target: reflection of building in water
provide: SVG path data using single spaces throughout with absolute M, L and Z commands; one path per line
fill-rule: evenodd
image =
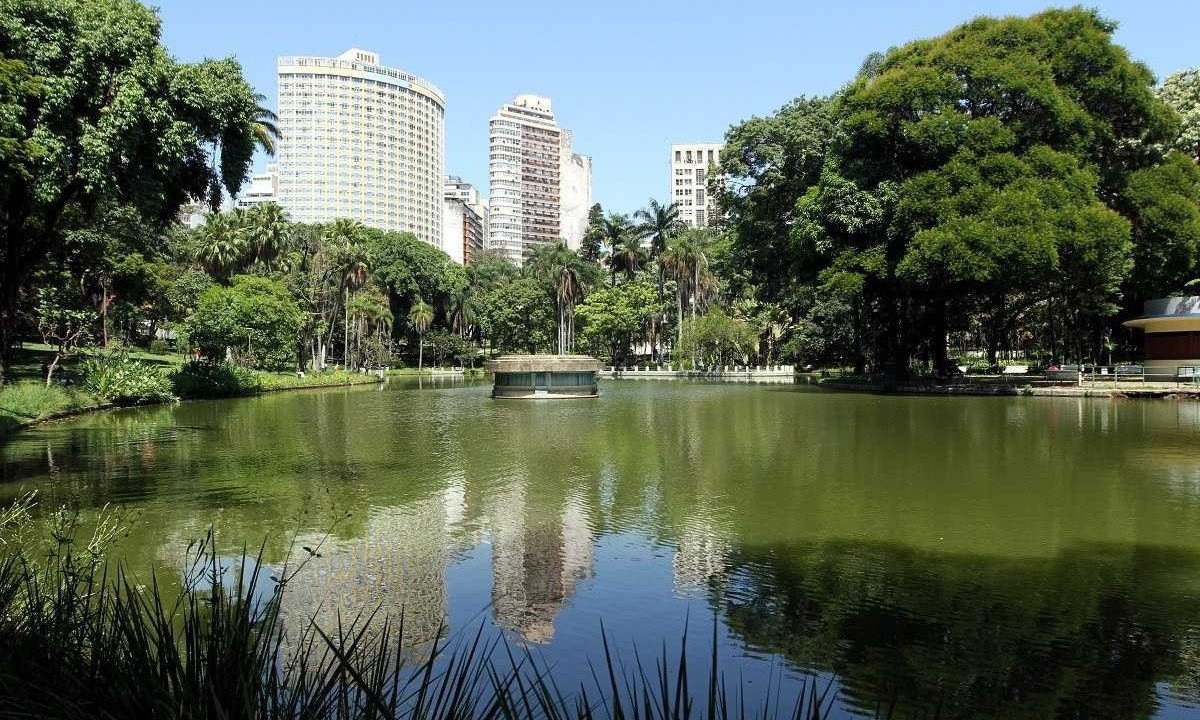
M 700 518 L 681 529 L 672 563 L 674 588 L 677 593 L 684 595 L 699 593 L 708 588 L 712 580 L 723 577 L 727 569 L 727 559 L 730 547 L 726 534 L 722 533 L 717 523 L 711 519 Z
M 581 503 L 568 500 L 564 509 L 541 516 L 531 510 L 527 502 L 527 489 L 522 482 L 498 494 L 492 526 L 493 605 L 496 623 L 503 628 L 517 633 L 530 642 L 545 643 L 553 638 L 555 617 L 578 583 L 592 574 L 594 563 L 593 533 Z
M 379 508 L 371 512 L 364 536 L 346 540 L 331 538 L 289 582 L 283 605 L 284 615 L 305 621 L 314 616 L 319 626 L 327 630 L 337 625 L 339 613 L 344 620 L 378 611 L 377 618 L 386 617 L 395 622 L 403 616 L 403 641 L 407 647 L 432 640 L 446 617 L 445 572 L 455 545 L 450 526 L 452 518 L 464 516 L 461 507 L 447 507 L 462 500 L 461 493 L 449 491 L 400 507 Z M 319 535 L 301 539 L 298 545 L 316 546 Z M 297 549 L 300 561 L 306 553 Z

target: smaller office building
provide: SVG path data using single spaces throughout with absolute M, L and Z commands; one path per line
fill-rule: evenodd
M 1144 334 L 1145 373 L 1148 380 L 1172 381 L 1180 377 L 1191 377 L 1197 373 L 1196 368 L 1200 368 L 1200 296 L 1157 298 L 1144 303 L 1143 316 L 1124 322 L 1125 326 L 1142 330 Z

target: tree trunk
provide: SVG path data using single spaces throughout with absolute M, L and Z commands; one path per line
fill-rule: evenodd
M 423 368 L 423 334 L 418 334 L 418 369 L 420 372 Z
M 45 380 L 45 387 L 49 388 L 51 384 L 53 375 L 62 357 L 62 353 L 61 349 L 53 356 L 51 363 L 47 366 L 47 370 Z

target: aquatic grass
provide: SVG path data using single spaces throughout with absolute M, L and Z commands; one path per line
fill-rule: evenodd
M 783 718 L 818 720 L 829 716 L 832 681 L 822 689 L 814 678 L 802 678 L 796 701 L 785 703 L 781 673 L 758 706 L 746 707 L 739 682 L 729 686 L 719 667 L 715 624 L 706 680 L 697 684 L 687 659 L 686 627 L 677 658 L 671 663 L 665 642 L 655 662 L 645 663 L 638 652 L 627 666 L 603 634 L 602 662 L 590 665 L 592 681 L 570 693 L 556 684 L 552 671 L 527 647 L 513 647 L 501 633 L 486 633 L 482 622 L 472 635 L 446 640 L 444 626 L 417 662 L 403 645 L 403 618 L 394 622 L 371 613 L 336 620 L 335 627 L 324 628 L 309 620 L 297 629 L 286 628 L 280 602 L 297 570 L 286 566 L 273 577 L 263 565 L 262 552 L 223 562 L 210 537 L 189 551 L 194 562 L 177 593 L 162 586 L 154 575 L 142 586 L 117 565 L 111 574 L 95 539 L 77 543 L 68 513 L 62 517 L 44 560 L 11 551 L 0 560 L 0 715 L 72 718 L 295 718 L 341 720 L 395 718 L 463 720 L 553 720 L 605 718 L 628 720 Z

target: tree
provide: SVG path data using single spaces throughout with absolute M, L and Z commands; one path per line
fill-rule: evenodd
M 197 228 L 198 244 L 196 252 L 196 260 L 212 277 L 222 282 L 227 282 L 232 275 L 244 267 L 249 250 L 246 229 L 242 224 L 240 216 L 230 213 L 209 213 L 205 218 L 203 225 Z
M 277 203 L 269 202 L 256 205 L 246 215 L 247 224 L 246 233 L 249 251 L 254 263 L 270 273 L 276 266 L 277 260 L 285 254 L 291 230 L 291 224 L 282 208 Z
M 802 101 L 769 119 L 754 119 L 731 131 L 721 167 L 728 188 L 720 193 L 735 235 L 734 264 L 755 281 L 761 299 L 792 302 L 805 286 L 836 294 L 850 303 L 856 346 L 871 356 L 875 368 L 905 374 L 915 361 L 937 368 L 946 360 L 948 338 L 955 333 L 984 337 L 990 353 L 1021 331 L 1035 330 L 1049 355 L 1082 357 L 1114 315 L 1123 281 L 1139 251 L 1129 242 L 1159 242 L 1131 229 L 1128 193 L 1133 176 L 1163 163 L 1162 147 L 1178 133 L 1175 115 L 1152 93 L 1152 74 L 1111 41 L 1114 25 L 1090 10 L 1050 10 L 1028 18 L 978 18 L 942 36 L 910 43 L 866 64 L 865 71 L 830 101 Z
M 1122 199 L 1122 210 L 1133 222 L 1133 269 L 1126 286 L 1126 294 L 1138 310 L 1137 303 L 1149 299 L 1182 292 L 1187 283 L 1195 279 L 1200 252 L 1200 167 L 1188 156 L 1175 151 L 1162 164 L 1132 173 Z
M 555 243 L 539 245 L 532 249 L 527 256 L 523 267 L 527 273 L 545 287 L 554 300 L 556 306 L 558 331 L 557 354 L 565 354 L 574 347 L 574 309 L 577 302 L 582 298 L 586 288 L 594 279 L 594 266 L 569 250 L 563 241 Z
M 235 61 L 206 61 L 195 64 L 176 64 L 160 42 L 160 23 L 155 13 L 134 0 L 11 0 L 0 14 L 0 153 L 4 155 L 0 164 L 0 365 L 8 360 L 22 288 L 62 245 L 69 230 L 88 224 L 92 209 L 111 203 L 133 208 L 145 221 L 162 225 L 172 219 L 184 200 L 202 198 L 216 176 L 233 191 L 244 179 L 253 151 L 254 95 Z M 225 149 L 215 171 L 206 150 L 213 139 L 222 139 Z
M 603 222 L 603 243 L 607 247 L 608 259 L 607 257 L 610 272 L 612 285 L 616 285 L 616 275 L 620 262 L 616 259 L 619 249 L 626 245 L 627 240 L 632 231 L 631 223 L 626 215 L 614 212 L 610 212 Z
M 302 321 L 302 313 L 287 288 L 277 281 L 262 277 L 243 275 L 234 277 L 230 286 L 213 286 L 201 294 L 195 313 L 186 322 L 187 335 L 191 342 L 210 361 L 219 361 L 229 355 L 234 361 L 247 367 L 274 370 L 294 369 Z
M 254 144 L 269 156 L 275 156 L 277 141 L 282 138 L 277 126 L 278 118 L 275 112 L 265 106 L 266 98 L 262 93 L 255 93 L 255 117 L 252 125 Z
M 685 363 L 690 357 L 697 366 L 707 368 L 718 368 L 739 362 L 746 363 L 753 352 L 756 342 L 756 334 L 751 326 L 742 320 L 730 317 L 722 308 L 717 307 L 702 315 L 686 320 L 682 341 L 676 349 L 676 363 Z
M 682 341 L 684 306 L 690 306 L 692 319 L 697 315 L 704 298 L 704 291 L 711 286 L 705 284 L 715 234 L 709 229 L 689 229 L 671 240 L 661 259 L 666 275 L 676 280 L 677 296 L 677 347 Z
M 1159 98 L 1174 110 L 1179 116 L 1181 121 L 1180 132 L 1173 145 L 1177 149 L 1187 154 L 1196 162 L 1200 162 L 1200 68 L 1193 68 L 1174 73 L 1167 77 L 1157 92 Z
M 479 309 L 479 323 L 495 351 L 518 350 L 533 353 L 550 350 L 553 346 L 556 323 L 556 314 L 554 304 L 544 288 L 532 277 L 519 277 L 487 293 L 480 298 Z
M 55 348 L 55 353 L 50 363 L 45 367 L 45 386 L 50 387 L 54 372 L 61 361 L 75 354 L 80 346 L 89 336 L 90 329 L 95 321 L 95 314 L 83 306 L 77 298 L 72 298 L 70 292 L 62 288 L 50 286 L 38 288 L 37 326 L 44 343 Z
M 667 247 L 670 240 L 686 227 L 679 217 L 679 208 L 675 202 L 664 206 L 651 197 L 646 208 L 637 210 L 634 218 L 639 221 L 637 231 L 641 237 L 649 239 L 649 258 L 657 261 L 657 272 L 658 301 L 661 306 L 664 298 L 665 269 L 660 259 Z M 655 331 L 655 356 L 659 355 L 661 351 L 659 333 Z M 656 326 L 662 324 L 662 318 L 656 318 Z
M 366 245 L 370 253 L 374 275 L 388 293 L 391 308 L 396 317 L 405 317 L 418 299 L 423 299 L 434 308 L 436 316 L 444 319 L 451 295 L 467 285 L 466 271 L 451 260 L 447 254 L 409 233 L 383 232 L 368 230 Z
M 409 312 L 408 318 L 418 336 L 418 369 L 422 369 L 423 357 L 423 346 L 424 334 L 429 328 L 434 318 L 433 309 L 422 299 L 418 299 Z
M 604 214 L 600 204 L 596 203 L 589 209 L 588 222 L 579 251 L 580 257 L 594 263 L 598 263 L 602 256 L 605 237 Z
M 764 300 L 781 300 L 793 282 L 813 280 L 802 256 L 792 247 L 791 230 L 796 222 L 797 203 L 817 182 L 835 136 L 836 115 L 833 103 L 829 99 L 799 97 L 769 117 L 754 117 L 732 127 L 727 133 L 718 168 L 713 177 L 726 178 L 712 188 L 727 226 L 734 232 L 734 261 L 740 271 L 752 278 Z
M 614 364 L 619 364 L 628 354 L 632 344 L 645 335 L 651 321 L 661 310 L 661 304 L 656 301 L 656 289 L 650 282 L 640 279 L 614 286 L 597 288 L 574 310 L 582 328 L 579 336 L 591 349 L 594 354 L 609 356 Z

